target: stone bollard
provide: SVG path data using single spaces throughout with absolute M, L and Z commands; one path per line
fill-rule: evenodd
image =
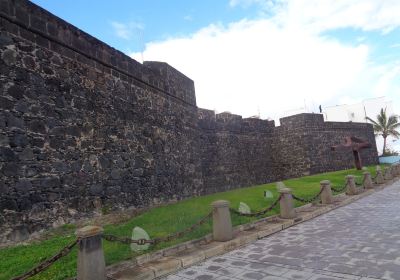
M 224 200 L 219 200 L 212 203 L 211 205 L 213 208 L 213 239 L 216 241 L 230 241 L 233 237 L 231 218 L 229 207 L 229 202 Z
M 344 178 L 346 178 L 346 185 L 347 183 L 346 194 L 349 195 L 356 195 L 357 193 L 357 189 L 356 187 L 354 175 L 348 175 Z
M 384 182 L 384 178 L 382 172 L 382 170 L 376 170 L 376 178 L 375 180 L 377 184 L 383 184 Z
M 396 170 L 395 166 L 391 165 L 393 166 L 390 166 L 390 170 L 392 178 L 392 179 L 396 177 Z
M 291 189 L 287 188 L 283 188 L 279 190 L 280 195 L 281 193 L 280 204 L 280 217 L 286 219 L 292 219 L 296 217 L 296 213 L 294 209 L 292 193 L 291 195 Z
M 365 171 L 364 173 L 363 171 L 363 184 L 365 189 L 372 189 L 374 188 L 370 172 Z
M 395 165 L 392 165 L 392 176 L 395 177 L 399 176 L 398 171 L 398 169 L 397 164 L 393 164 Z
M 398 164 L 394 164 L 392 167 L 392 173 L 393 177 L 398 177 L 400 175 L 399 172 Z
M 393 165 L 391 167 L 391 174 L 393 178 L 397 177 L 398 175 L 397 170 L 398 172 L 397 165 L 397 164 Z
M 395 167 L 395 172 L 396 176 L 400 176 L 400 164 L 396 164 Z
M 328 180 L 324 180 L 320 182 L 320 186 L 322 191 L 320 196 L 322 205 L 323 204 L 330 204 L 334 202 L 331 188 L 330 181 Z
M 385 168 L 385 171 L 384 180 L 388 181 L 393 179 L 391 172 L 391 168 L 389 167 L 390 168 Z
M 104 255 L 102 245 L 102 238 L 103 228 L 96 226 L 87 226 L 77 230 L 76 234 L 79 239 L 81 239 L 78 244 L 77 280 L 106 280 Z

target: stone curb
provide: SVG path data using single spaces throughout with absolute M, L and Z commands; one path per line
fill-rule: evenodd
M 238 226 L 234 228 L 234 239 L 226 242 L 220 242 L 212 241 L 212 234 L 209 234 L 202 238 L 182 243 L 175 246 L 137 257 L 136 259 L 127 261 L 108 267 L 107 272 L 109 279 L 134 280 L 155 279 L 172 273 L 212 257 L 223 254 L 283 230 L 290 227 L 309 220 L 338 208 L 349 204 L 375 192 L 383 189 L 395 182 L 396 178 L 379 185 L 375 185 L 374 189 L 370 189 L 356 195 L 349 196 L 342 194 L 335 196 L 335 203 L 327 205 L 317 205 L 307 204 L 295 209 L 299 217 L 292 219 L 281 219 L 276 215 L 265 218 L 243 225 Z

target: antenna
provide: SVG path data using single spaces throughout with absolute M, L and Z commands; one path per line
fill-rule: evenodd
M 141 63 L 145 62 L 144 61 L 144 46 L 145 48 L 143 37 L 143 28 L 139 26 L 135 28 L 135 34 L 136 32 L 135 40 L 139 47 L 140 55 L 141 59 Z
M 145 49 L 143 38 L 143 29 L 139 29 L 139 41 L 141 52 L 140 50 L 141 54 L 142 64 L 144 61 L 144 47 Z

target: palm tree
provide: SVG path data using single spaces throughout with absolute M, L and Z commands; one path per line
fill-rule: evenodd
M 365 118 L 373 124 L 373 128 L 376 136 L 380 135 L 383 137 L 384 141 L 382 155 L 385 155 L 386 151 L 386 140 L 388 136 L 392 136 L 396 138 L 400 138 L 400 133 L 396 130 L 400 127 L 400 123 L 398 119 L 398 116 L 394 115 L 392 115 L 388 117 L 386 113 L 386 108 L 384 109 L 382 108 L 380 112 L 377 116 L 377 120 L 376 121 L 371 119 L 372 118 L 367 117 Z

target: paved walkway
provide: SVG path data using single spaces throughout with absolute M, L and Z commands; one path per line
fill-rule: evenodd
M 171 275 L 163 279 L 192 279 L 203 280 L 254 279 L 273 280 L 277 279 L 316 280 L 351 279 L 363 280 L 374 279 L 400 279 L 400 181 L 389 187 L 357 201 L 311 220 L 292 227 L 249 245 L 233 251 L 224 255 L 212 258 L 199 264 L 180 271 L 174 275 Z

